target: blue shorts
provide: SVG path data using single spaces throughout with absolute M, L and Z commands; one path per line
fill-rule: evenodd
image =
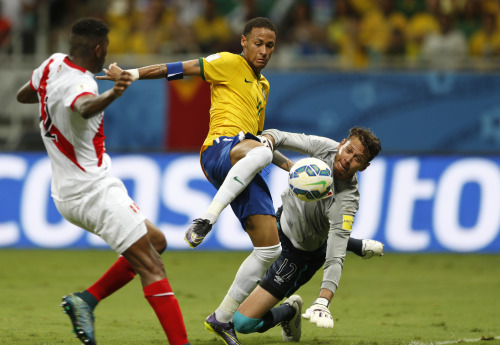
M 213 145 L 206 148 L 201 157 L 201 164 L 211 184 L 218 190 L 232 167 L 230 156 L 231 149 L 237 144 L 244 139 L 250 139 L 260 141 L 257 137 L 249 133 L 246 134 L 240 133 L 240 135 L 232 137 L 222 136 L 213 141 Z M 230 205 L 234 213 L 245 230 L 246 218 L 252 215 L 271 215 L 276 216 L 270 191 L 263 177 L 258 173 L 250 183 L 233 201 Z
M 314 275 L 324 264 L 326 255 L 326 243 L 320 248 L 312 252 L 300 250 L 294 247 L 290 240 L 283 234 L 278 220 L 278 231 L 282 248 L 281 254 L 278 258 L 267 271 L 260 285 L 264 289 L 276 298 L 280 300 L 290 296 L 311 279 Z

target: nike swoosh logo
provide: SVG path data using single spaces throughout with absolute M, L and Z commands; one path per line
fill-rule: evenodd
M 322 185 L 324 188 L 326 185 L 326 181 L 318 181 L 320 182 L 306 184 L 309 186 L 310 185 Z
M 254 83 L 252 81 L 248 81 L 245 77 L 245 82 L 248 83 Z
M 235 176 L 234 179 L 236 181 L 244 186 L 244 184 L 239 180 L 237 176 Z

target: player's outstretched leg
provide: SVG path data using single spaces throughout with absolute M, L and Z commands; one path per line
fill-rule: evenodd
M 194 248 L 201 244 L 204 239 L 209 232 L 212 228 L 212 225 L 208 219 L 204 219 L 198 218 L 193 221 L 193 223 L 187 231 L 185 235 L 185 239 L 191 248 Z
M 250 183 L 259 171 L 263 169 L 272 162 L 273 155 L 269 147 L 263 146 L 255 140 L 244 140 L 231 149 L 231 161 L 233 158 L 233 152 L 239 152 L 242 157 L 229 170 L 207 210 L 200 218 L 194 220 L 190 228 L 186 231 L 185 238 L 190 247 L 195 248 L 200 244 L 216 222 L 220 214 Z M 221 156 L 216 160 L 224 161 Z M 239 153 L 234 153 L 237 157 Z M 243 154 L 241 152 L 247 152 Z
M 301 335 L 301 314 L 303 302 L 301 297 L 298 295 L 292 295 L 282 304 L 287 304 L 295 309 L 295 313 L 292 319 L 288 321 L 282 321 L 281 323 L 283 340 L 286 342 L 296 342 L 300 341 Z
M 92 310 L 86 302 L 79 297 L 73 294 L 68 295 L 63 297 L 61 305 L 63 312 L 67 314 L 72 322 L 75 335 L 81 340 L 83 344 L 90 345 L 96 345 L 94 329 L 94 315 Z
M 209 316 L 208 316 L 205 322 L 205 328 L 210 332 L 215 333 L 218 337 L 220 339 L 227 345 L 242 345 L 238 339 L 235 332 L 233 323 L 231 322 L 227 323 L 223 323 L 216 320 L 215 313 L 213 313 Z

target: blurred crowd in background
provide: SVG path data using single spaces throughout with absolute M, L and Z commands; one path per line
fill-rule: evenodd
M 22 39 L 22 54 L 34 54 L 37 34 L 43 21 L 48 25 L 48 52 L 60 51 L 61 42 L 66 42 L 69 28 L 76 17 L 91 16 L 102 18 L 111 28 L 109 54 L 122 54 L 202 55 L 222 51 L 240 52 L 240 38 L 246 20 L 258 16 L 270 17 L 278 27 L 278 51 L 289 59 L 334 59 L 341 68 L 364 70 L 382 61 L 400 61 L 417 67 L 422 64 L 440 68 L 461 68 L 465 61 L 480 61 L 482 65 L 489 60 L 494 61 L 500 57 L 500 0 L 494 0 L 0 0 L 0 51 L 4 54 L 10 53 L 14 39 Z M 45 6 L 45 11 L 40 11 L 41 6 Z

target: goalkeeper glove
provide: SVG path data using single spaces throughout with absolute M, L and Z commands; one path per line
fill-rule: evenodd
M 321 328 L 334 328 L 334 323 L 333 318 L 328 308 L 329 302 L 326 298 L 321 297 L 316 299 L 314 303 L 308 308 L 304 314 L 302 314 L 303 317 L 310 320 L 310 322 L 315 324 Z
M 363 239 L 362 242 L 362 254 L 363 254 L 362 258 L 365 259 L 369 259 L 375 256 L 383 256 L 383 252 L 384 246 L 381 242 L 369 239 Z
M 274 150 L 273 144 L 271 140 L 268 138 L 264 136 L 260 135 L 257 136 L 261 142 L 262 143 L 272 151 Z

